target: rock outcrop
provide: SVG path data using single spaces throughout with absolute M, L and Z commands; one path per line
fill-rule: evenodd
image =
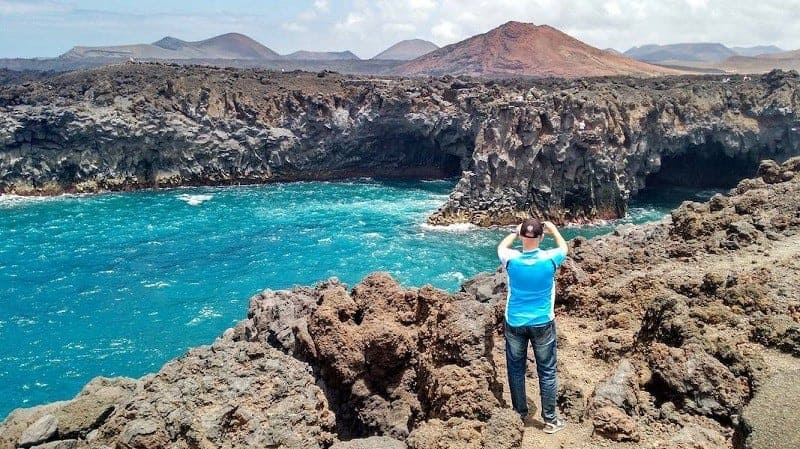
M 197 348 L 143 379 L 96 379 L 76 399 L 13 412 L 0 426 L 0 447 L 114 447 L 129 448 L 254 447 L 325 448 L 329 447 L 490 448 L 525 447 L 531 431 L 507 405 L 501 327 L 506 283 L 502 269 L 467 281 L 459 293 L 451 294 L 429 287 L 404 289 L 386 274 L 374 273 L 349 290 L 336 279 L 284 292 L 265 291 L 251 299 L 247 317 L 209 346 Z M 557 277 L 560 404 L 569 406 L 572 431 L 559 433 L 580 448 L 634 441 L 646 448 L 795 448 L 798 392 L 795 382 L 800 362 L 793 343 L 800 332 L 800 157 L 782 163 L 762 162 L 758 178 L 743 180 L 729 196 L 720 195 L 705 203 L 686 202 L 661 223 L 619 227 L 613 234 L 589 240 L 578 238 L 571 242 L 570 260 L 561 267 Z M 783 324 L 768 331 L 769 322 Z
M 409 80 L 354 77 L 325 72 L 315 74 L 152 64 L 123 64 L 0 88 L 0 193 L 45 194 L 191 185 L 250 183 L 368 176 L 401 177 L 461 177 L 449 199 L 429 220 L 433 223 L 471 222 L 482 225 L 512 223 L 524 215 L 543 216 L 559 222 L 621 217 L 631 197 L 647 184 L 732 185 L 742 177 L 754 175 L 758 160 L 766 156 L 782 159 L 800 153 L 800 122 L 796 110 L 800 77 L 794 72 L 775 72 L 750 79 L 735 77 L 600 78 L 580 80 L 517 80 L 487 81 L 448 77 Z

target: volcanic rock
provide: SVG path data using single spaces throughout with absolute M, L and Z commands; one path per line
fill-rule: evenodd
M 637 375 L 630 361 L 622 360 L 613 374 L 607 379 L 596 387 L 594 394 L 590 401 L 589 414 L 596 433 L 615 441 L 639 441 L 640 437 L 636 422 L 639 412 L 637 393 L 639 389 Z
M 274 313 L 275 304 L 270 293 L 252 300 L 250 317 L 239 334 L 251 341 L 276 341 L 282 348 L 315 366 L 332 395 L 341 435 L 379 434 L 404 439 L 417 424 L 429 417 L 446 420 L 450 418 L 489 419 L 498 405 L 500 386 L 497 381 L 491 354 L 492 332 L 497 323 L 494 308 L 465 297 L 452 297 L 430 288 L 406 291 L 386 274 L 375 274 L 367 277 L 349 292 L 336 280 L 321 284 L 313 291 L 313 301 L 302 300 L 311 310 L 301 323 L 288 314 Z M 258 324 L 276 318 L 281 323 L 288 316 L 294 338 L 270 339 L 274 331 Z M 300 290 L 298 297 L 310 292 Z M 288 324 L 277 326 L 288 330 Z
M 534 80 L 479 81 L 465 77 L 415 80 L 350 77 L 332 73 L 315 74 L 149 64 L 125 64 L 53 77 L 34 83 L 0 88 L 0 193 L 44 194 L 212 184 L 255 183 L 364 176 L 460 178 L 450 198 L 429 220 L 433 223 L 471 222 L 484 225 L 513 223 L 528 215 L 573 222 L 623 216 L 631 197 L 643 187 L 663 183 L 698 187 L 712 181 L 726 187 L 755 172 L 761 154 L 782 158 L 800 153 L 797 116 L 792 106 L 800 80 L 791 73 L 777 72 L 750 80 L 676 77 L 648 80 L 608 78 L 574 81 Z M 731 236 L 712 243 L 722 248 L 753 244 L 733 231 Z M 781 179 L 795 171 L 783 170 Z
M 333 442 L 334 419 L 322 390 L 317 386 L 306 365 L 272 348 L 256 343 L 220 341 L 211 346 L 190 350 L 185 356 L 168 364 L 157 374 L 144 379 L 134 396 L 124 402 L 100 429 L 95 443 L 130 448 L 191 447 L 231 447 L 279 445 L 284 447 L 305 448 L 326 447 Z
M 688 410 L 704 415 L 728 418 L 739 414 L 746 398 L 747 393 L 733 374 L 720 362 L 695 345 L 687 345 L 682 348 L 671 348 L 659 343 L 654 343 L 648 358 L 656 381 L 662 383 L 668 395 L 674 395 L 682 400 L 682 406 Z
M 58 421 L 56 417 L 48 414 L 42 417 L 28 427 L 19 438 L 18 445 L 22 447 L 27 447 L 45 442 L 56 434 L 58 426 Z

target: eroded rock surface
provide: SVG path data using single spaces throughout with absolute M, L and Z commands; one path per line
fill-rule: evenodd
M 290 306 L 278 306 L 272 293 L 266 293 L 252 300 L 250 318 L 237 327 L 234 337 L 259 342 L 275 342 L 279 347 L 312 365 L 325 385 L 337 416 L 340 435 L 353 436 L 375 434 L 404 439 L 422 422 L 432 418 L 446 421 L 454 417 L 480 421 L 489 420 L 501 404 L 502 388 L 498 380 L 492 355 L 493 333 L 497 323 L 494 305 L 480 302 L 467 295 L 453 295 L 428 287 L 406 290 L 386 274 L 373 274 L 349 291 L 336 280 L 321 284 L 313 291 L 298 290 L 301 305 L 308 313 L 298 316 L 296 302 L 282 302 Z M 264 315 L 275 318 L 272 326 L 264 326 Z

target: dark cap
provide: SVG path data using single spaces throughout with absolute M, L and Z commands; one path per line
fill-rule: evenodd
M 534 218 L 529 218 L 522 222 L 520 229 L 519 235 L 523 237 L 530 238 L 537 238 L 543 235 L 543 226 L 539 220 Z

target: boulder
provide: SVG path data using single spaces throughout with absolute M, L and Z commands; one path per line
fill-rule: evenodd
M 115 413 L 100 427 L 92 445 L 129 448 L 206 447 L 222 448 L 280 446 L 288 448 L 316 449 L 329 446 L 333 441 L 335 422 L 324 393 L 316 384 L 307 365 L 263 344 L 219 339 L 214 345 L 195 348 L 182 357 L 166 365 L 156 374 L 144 379 L 134 395 L 119 406 L 120 413 Z
M 49 414 L 41 417 L 26 429 L 19 438 L 18 445 L 22 447 L 28 447 L 45 442 L 57 434 L 58 420 L 55 416 Z
M 588 408 L 588 414 L 594 428 L 595 433 L 615 441 L 640 441 L 640 436 L 637 424 L 639 409 L 637 393 L 638 387 L 638 377 L 634 368 L 629 360 L 623 359 L 618 365 L 613 374 L 596 387 Z
M 725 365 L 707 353 L 699 344 L 688 344 L 681 348 L 669 347 L 660 343 L 653 343 L 647 356 L 656 386 L 656 396 L 674 397 L 680 400 L 680 405 L 684 410 L 725 420 L 731 420 L 734 415 L 738 415 L 745 401 L 747 392 L 738 380 Z
M 493 416 L 486 421 L 471 420 L 462 418 L 451 418 L 446 421 L 435 419 L 424 422 L 411 433 L 407 440 L 408 447 L 412 449 L 504 449 L 519 448 L 522 442 L 523 430 L 523 422 L 516 413 L 508 409 L 495 409 Z

